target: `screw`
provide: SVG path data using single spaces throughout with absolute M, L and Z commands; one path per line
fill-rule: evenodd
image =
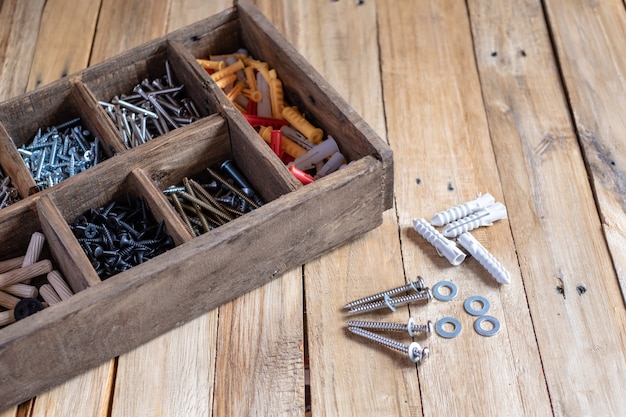
M 216 180 L 238 196 L 243 199 L 254 208 L 258 208 L 260 205 L 255 202 L 251 198 L 236 187 L 230 184 L 229 182 L 216 172 L 209 168 L 206 169 Z
M 399 323 L 364 321 L 351 321 L 346 324 L 351 327 L 355 327 L 385 331 L 407 331 L 410 336 L 414 336 L 416 332 L 428 333 L 432 333 L 434 326 L 430 320 L 424 325 L 420 325 L 416 324 L 413 318 L 409 318 L 407 324 Z
M 93 253 L 96 258 L 109 257 L 117 257 L 120 253 L 116 250 L 112 251 L 104 250 L 102 246 L 97 246 L 93 249 Z
M 356 306 L 348 311 L 349 314 L 357 314 L 387 307 L 389 307 L 393 312 L 397 306 L 411 303 L 411 302 L 424 300 L 429 301 L 432 299 L 432 294 L 431 290 L 427 288 L 425 291 L 419 293 L 393 298 L 385 295 L 385 299 L 369 303 Z
M 366 297 L 353 301 L 345 305 L 343 309 L 349 309 L 354 307 L 360 305 L 372 302 L 383 298 L 386 296 L 390 296 L 404 292 L 413 291 L 417 293 L 422 292 L 426 287 L 422 277 L 418 275 L 418 278 L 414 281 L 409 281 L 409 284 L 395 288 L 379 293 Z
M 355 334 L 405 354 L 409 357 L 410 360 L 416 363 L 424 361 L 429 358 L 429 350 L 427 346 L 423 348 L 416 342 L 412 342 L 411 344 L 407 345 L 392 339 L 388 338 L 358 327 L 348 327 L 348 330 Z

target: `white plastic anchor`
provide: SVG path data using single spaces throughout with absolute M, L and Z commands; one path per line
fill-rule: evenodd
M 472 230 L 481 226 L 491 226 L 495 221 L 507 218 L 507 211 L 505 205 L 499 202 L 497 202 L 487 207 L 480 209 L 474 213 L 446 225 L 443 229 L 442 234 L 449 238 L 454 238 L 465 232 Z
M 436 248 L 439 255 L 446 258 L 452 265 L 456 266 L 462 263 L 466 256 L 456 245 L 453 241 L 447 239 L 422 217 L 417 219 L 413 219 L 413 226 L 416 232 L 418 233 Z
M 431 220 L 431 224 L 435 226 L 442 226 L 469 215 L 494 203 L 496 199 L 487 192 L 486 194 L 481 195 L 475 199 L 441 212 L 437 213 Z
M 497 261 L 493 255 L 489 252 L 468 232 L 464 232 L 458 237 L 458 241 L 499 283 L 504 284 L 510 284 L 510 274 L 499 261 Z
M 339 152 L 335 152 L 329 159 L 321 168 L 317 170 L 316 178 L 320 178 L 329 174 L 339 169 L 340 166 L 344 164 L 345 159 L 344 155 Z
M 335 140 L 329 134 L 327 139 L 319 144 L 314 146 L 309 150 L 294 160 L 293 163 L 298 169 L 305 171 L 313 168 L 316 163 L 321 161 L 332 154 L 340 151 Z

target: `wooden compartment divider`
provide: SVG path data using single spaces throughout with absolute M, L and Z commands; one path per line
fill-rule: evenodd
M 157 188 L 152 180 L 143 169 L 133 169 L 128 176 L 128 182 L 131 189 L 140 190 L 139 194 L 144 198 L 152 214 L 157 222 L 165 222 L 166 233 L 171 236 L 177 246 L 193 239 L 193 237 L 178 215 L 173 209 L 162 192 Z
M 42 229 L 47 238 L 48 246 L 53 255 L 58 261 L 62 274 L 75 294 L 100 283 L 100 279 L 96 273 L 89 260 L 73 234 L 58 208 L 52 202 L 48 196 L 44 196 L 36 201 L 37 207 L 39 212 Z
M 17 189 L 21 197 L 24 198 L 34 193 L 38 190 L 37 186 L 33 178 L 18 151 L 5 127 L 0 122 L 0 166 L 4 174 L 11 177 L 11 182 Z M 1 212 L 4 214 L 6 209 Z
M 0 104 L 0 166 L 14 178 L 24 199 L 0 211 L 0 261 L 23 254 L 31 233 L 43 230 L 53 259 L 76 295 L 0 330 L 0 409 L 16 404 L 111 358 L 128 351 L 201 314 L 239 296 L 381 224 L 383 211 L 391 207 L 393 174 L 391 150 L 248 1 L 240 1 L 226 11 L 138 47 L 51 84 Z M 243 47 L 275 68 L 284 82 L 287 102 L 297 106 L 335 140 L 351 164 L 304 187 L 298 182 L 194 59 L 212 53 L 232 52 Z M 149 260 L 101 281 L 69 226 L 75 218 L 90 209 L 102 207 L 127 195 L 144 197 L 150 211 L 157 221 L 164 221 L 166 233 L 172 236 L 175 247 Z M 166 59 L 203 118 L 129 150 L 122 146 L 121 135 L 97 100 L 109 101 L 113 96 L 131 93 L 135 84 L 164 75 Z M 161 191 L 187 177 L 202 176 L 206 168 L 216 168 L 227 159 L 233 159 L 266 204 L 194 239 Z M 87 128 L 100 137 L 109 159 L 48 189 L 39 191 L 15 147 L 31 139 L 40 127 L 52 126 L 79 116 Z M 24 363 L 38 363 L 37 369 L 20 365 Z
M 73 87 L 74 97 L 80 108 L 84 109 L 84 116 L 90 126 L 93 126 L 93 134 L 100 139 L 103 151 L 109 157 L 125 151 L 125 147 L 119 138 L 119 134 L 111 119 L 102 107 L 98 103 L 96 98 L 86 85 L 76 78 L 72 78 L 70 81 Z

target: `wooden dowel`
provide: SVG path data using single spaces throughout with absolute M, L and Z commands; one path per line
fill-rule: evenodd
M 0 306 L 1 306 L 10 310 L 14 309 L 17 304 L 19 303 L 20 299 L 3 291 L 0 291 Z
M 21 267 L 23 263 L 25 257 L 23 256 L 22 256 L 14 258 L 3 261 L 0 261 L 0 273 L 8 272 L 8 271 Z
M 16 269 L 0 274 L 0 289 L 6 286 L 22 282 L 24 281 L 40 275 L 46 274 L 52 270 L 52 263 L 48 260 L 43 260 L 22 268 Z
M 0 327 L 2 327 L 10 324 L 16 321 L 14 317 L 14 312 L 11 308 L 11 310 L 5 311 L 0 312 Z
M 38 295 L 38 291 L 36 286 L 25 284 L 19 283 L 4 287 L 3 290 L 4 291 L 15 296 L 23 298 L 36 298 Z
M 50 284 L 43 284 L 39 289 L 40 294 L 44 301 L 48 303 L 50 306 L 56 304 L 60 303 L 62 301 L 60 297 L 54 289 Z
M 41 253 L 45 239 L 45 235 L 39 232 L 35 232 L 31 237 L 22 265 L 24 267 L 34 264 L 38 259 Z
M 47 276 L 48 281 L 62 300 L 65 300 L 71 297 L 73 293 L 59 272 L 53 269 Z

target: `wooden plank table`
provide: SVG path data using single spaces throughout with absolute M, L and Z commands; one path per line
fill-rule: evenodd
M 623 0 L 528 0 L 513 2 L 433 0 L 360 1 L 338 0 L 257 0 L 257 5 L 285 36 L 393 148 L 395 160 L 395 208 L 384 213 L 384 224 L 366 235 L 132 351 L 16 407 L 0 412 L 0 417 L 35 416 L 242 416 L 251 415 L 376 416 L 501 415 L 618 416 L 626 409 L 626 311 L 624 307 L 626 230 L 626 54 L 626 8 Z M 0 100 L 18 95 L 229 7 L 231 0 L 80 0 L 0 0 Z M 396 352 L 366 342 L 346 332 L 343 305 L 350 300 L 404 284 L 420 274 L 430 286 L 443 279 L 456 283 L 460 293 L 454 301 L 405 306 L 393 313 L 377 312 L 353 318 L 405 322 L 410 315 L 420 323 L 453 315 L 464 327 L 458 338 L 420 337 L 415 339 L 430 348 L 430 359 L 418 367 Z M 509 218 L 473 233 L 511 273 L 511 285 L 498 285 L 473 258 L 454 268 L 412 229 L 412 221 L 471 199 L 487 191 L 506 204 Z M 486 297 L 503 328 L 492 338 L 480 337 L 472 328 L 474 318 L 463 311 L 463 301 L 474 293 Z

